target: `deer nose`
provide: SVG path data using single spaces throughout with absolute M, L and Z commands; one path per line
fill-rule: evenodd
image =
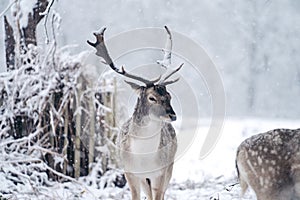
M 169 114 L 169 116 L 171 120 L 172 121 L 176 121 L 177 117 L 175 114 Z
M 175 121 L 177 118 L 176 114 L 171 106 L 169 106 L 166 111 L 168 111 L 165 113 L 167 113 L 171 121 Z

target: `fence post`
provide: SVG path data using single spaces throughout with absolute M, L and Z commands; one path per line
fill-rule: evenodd
M 89 138 L 88 149 L 89 155 L 88 159 L 89 167 L 89 173 L 91 170 L 91 165 L 90 165 L 94 160 L 95 136 L 95 114 L 94 97 L 94 93 L 91 93 L 91 95 L 89 99 L 89 105 L 88 103 L 90 117 L 89 132 Z
M 81 98 L 82 90 L 81 92 L 82 86 L 82 80 L 80 76 L 78 79 L 78 83 L 77 96 L 75 96 L 76 101 L 75 114 L 76 112 L 75 123 L 75 147 L 74 158 L 74 162 L 75 178 L 79 178 L 80 174 L 80 154 L 81 154 L 80 150 L 80 146 L 81 140 L 80 142 L 81 128 Z
M 113 79 L 113 84 L 114 90 L 113 95 L 112 110 L 113 123 L 112 126 L 114 127 L 118 126 L 116 124 L 116 116 L 117 108 L 116 104 L 117 98 L 117 81 L 115 76 Z
M 67 151 L 69 142 L 68 141 L 69 125 L 69 102 L 68 102 L 65 108 L 64 117 L 64 137 L 63 152 L 63 156 L 67 158 L 67 153 L 68 153 Z M 68 160 L 66 160 L 68 159 L 64 160 L 63 173 L 66 174 L 67 174 L 67 170 Z

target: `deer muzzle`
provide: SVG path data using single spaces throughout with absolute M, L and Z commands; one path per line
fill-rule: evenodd
M 172 121 L 176 121 L 177 117 L 176 114 L 169 114 L 169 116 L 171 120 Z
M 167 112 L 166 112 L 171 121 L 176 121 L 177 117 L 175 112 L 174 111 L 171 106 L 167 109 Z

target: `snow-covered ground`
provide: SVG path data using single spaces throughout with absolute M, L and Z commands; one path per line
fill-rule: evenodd
M 222 135 L 215 148 L 205 159 L 201 160 L 199 158 L 200 149 L 208 129 L 208 124 L 201 126 L 192 144 L 186 153 L 175 162 L 173 174 L 166 196 L 166 200 L 177 200 L 186 199 L 190 200 L 213 199 L 227 200 L 240 199 L 239 195 L 240 189 L 238 185 L 231 187 L 229 186 L 237 182 L 235 167 L 235 156 L 238 145 L 246 138 L 254 134 L 277 128 L 299 128 L 300 121 L 284 120 L 243 119 L 226 119 L 224 125 Z M 80 179 L 78 183 L 69 183 L 59 184 L 52 186 L 51 195 L 48 190 L 43 197 L 31 197 L 26 198 L 26 194 L 23 194 L 24 199 L 46 199 L 44 198 L 53 199 L 111 199 L 130 199 L 130 192 L 128 186 L 121 188 L 108 187 L 102 190 L 86 185 Z M 248 191 L 243 199 L 256 199 L 252 191 Z M 184 132 L 189 130 L 185 128 Z

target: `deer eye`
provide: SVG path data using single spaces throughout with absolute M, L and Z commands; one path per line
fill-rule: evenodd
M 156 103 L 157 101 L 155 97 L 151 96 L 147 98 L 150 100 L 148 101 Z

